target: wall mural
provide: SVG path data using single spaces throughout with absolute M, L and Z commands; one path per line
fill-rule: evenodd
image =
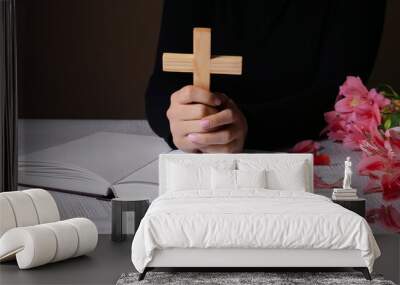
M 368 90 L 359 77 L 350 76 L 339 89 L 339 93 L 333 110 L 324 114 L 328 126 L 321 132 L 327 135 L 329 140 L 318 143 L 311 141 L 302 141 L 293 148 L 292 152 L 313 152 L 315 156 L 316 173 L 315 184 L 316 189 L 330 189 L 334 187 L 341 187 L 344 160 L 347 155 L 352 156 L 356 163 L 357 174 L 353 185 L 358 189 L 361 196 L 367 199 L 367 220 L 385 231 L 400 233 L 400 95 L 388 85 L 384 85 Z

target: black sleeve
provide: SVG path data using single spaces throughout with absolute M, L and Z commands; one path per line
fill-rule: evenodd
M 290 146 L 303 139 L 317 139 L 324 125 L 323 113 L 333 109 L 334 101 L 338 92 L 338 88 L 348 75 L 360 76 L 366 84 L 373 67 L 380 40 L 385 10 L 386 1 L 378 0 L 365 1 L 361 0 L 335 0 L 330 3 L 329 15 L 326 20 L 324 35 L 321 42 L 320 65 L 312 85 L 306 90 L 300 90 L 295 94 L 285 94 L 285 89 L 282 85 L 281 99 L 254 105 L 248 104 L 239 106 L 247 119 L 249 129 L 245 145 L 246 149 L 270 149 Z
M 319 64 L 309 88 L 302 90 L 287 92 L 284 85 L 273 100 L 255 104 L 241 104 L 238 100 L 238 105 L 246 117 L 248 124 L 248 134 L 246 139 L 245 148 L 264 150 L 293 145 L 297 141 L 310 138 L 316 139 L 324 126 L 323 113 L 333 108 L 334 101 L 337 94 L 339 85 L 343 83 L 347 75 L 354 75 L 359 76 L 366 82 L 373 67 L 380 39 L 385 9 L 385 0 L 330 0 L 328 14 L 323 24 L 324 28 L 320 46 Z M 173 147 L 172 138 L 166 113 L 169 106 L 171 94 L 192 80 L 192 73 L 170 73 L 162 72 L 162 52 L 173 52 L 192 53 L 192 30 L 194 26 L 207 26 L 208 19 L 199 17 L 207 14 L 207 10 L 203 12 L 198 10 L 206 6 L 203 1 L 198 1 L 200 6 L 194 7 L 197 1 L 179 0 L 166 0 L 165 2 L 154 71 L 149 83 L 146 95 L 146 110 L 147 118 L 153 130 Z M 269 86 L 265 86 L 266 93 Z
M 158 45 L 155 65 L 153 73 L 150 79 L 146 93 L 146 114 L 148 122 L 155 133 L 159 136 L 164 138 L 171 147 L 176 148 L 173 143 L 168 120 L 166 113 L 170 103 L 170 95 L 177 90 L 192 81 L 192 74 L 188 73 L 171 73 L 162 71 L 162 52 L 192 53 L 192 41 L 193 27 L 194 23 L 192 1 L 180 0 L 165 0 Z

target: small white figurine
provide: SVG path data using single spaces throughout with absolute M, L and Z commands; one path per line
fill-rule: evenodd
M 343 189 L 349 189 L 353 188 L 351 187 L 352 167 L 352 162 L 350 161 L 350 157 L 347 157 L 345 163 L 344 177 L 343 182 Z

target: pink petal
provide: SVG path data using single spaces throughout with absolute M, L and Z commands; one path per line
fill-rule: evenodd
M 353 109 L 350 104 L 350 100 L 347 98 L 343 98 L 335 103 L 335 111 L 342 113 L 348 113 L 353 111 Z
M 350 96 L 354 96 L 367 97 L 368 93 L 368 89 L 365 86 L 362 81 L 359 77 L 349 76 L 348 76 L 346 80 L 342 86 L 340 88 L 340 94 L 347 97 Z
M 376 171 L 380 171 L 384 170 L 386 165 L 384 160 L 381 156 L 375 155 L 373 156 L 367 157 L 363 157 L 359 163 L 358 166 L 358 172 L 362 175 L 368 175 Z
M 295 153 L 315 153 L 320 147 L 320 145 L 312 140 L 305 140 L 298 143 L 293 147 L 291 151 Z
M 368 98 L 373 101 L 373 103 L 377 104 L 380 107 L 378 108 L 382 108 L 390 104 L 392 102 L 387 98 L 386 98 L 380 93 L 378 93 L 376 89 L 371 89 L 368 94 Z

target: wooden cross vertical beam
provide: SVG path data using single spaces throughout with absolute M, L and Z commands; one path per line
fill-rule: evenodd
M 210 86 L 210 71 L 211 49 L 211 29 L 207 28 L 194 28 L 193 39 L 193 84 L 204 89 L 209 90 Z
M 210 74 L 225 74 L 242 75 L 242 56 L 211 56 L 211 29 L 207 28 L 194 28 L 193 33 L 193 54 L 167 53 L 163 53 L 163 71 L 172 72 L 189 72 L 193 73 L 193 84 L 204 89 L 209 90 L 210 86 Z

